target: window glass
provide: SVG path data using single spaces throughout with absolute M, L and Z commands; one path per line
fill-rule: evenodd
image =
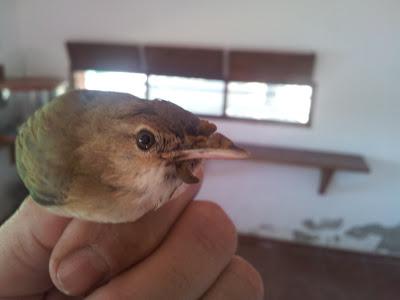
M 77 72 L 74 75 L 75 86 L 79 88 L 83 88 L 91 90 L 111 91 L 129 93 L 138 97 L 142 98 L 146 98 L 146 85 L 147 75 L 140 73 L 117 72 L 88 70 L 83 72 Z
M 147 75 L 140 73 L 97 71 L 89 70 L 87 71 L 74 73 L 74 81 L 77 88 L 108 91 L 126 92 L 142 98 L 149 96 L 150 100 L 158 98 L 170 101 L 195 114 L 213 116 L 224 116 L 234 118 L 278 121 L 299 124 L 309 124 L 313 89 L 310 85 L 283 84 L 270 84 L 258 82 L 229 82 L 227 86 L 227 97 L 226 110 L 224 115 L 224 81 L 170 76 L 148 75 L 148 95 L 146 92 Z
M 306 85 L 280 84 L 270 84 L 255 82 L 229 82 L 227 100 L 226 115 L 230 117 L 255 119 L 260 120 L 269 120 L 305 124 L 309 123 L 313 87 Z
M 170 76 L 150 75 L 149 78 L 149 98 L 154 99 L 158 98 L 170 101 L 191 112 L 204 115 L 221 116 L 223 112 L 224 82 L 221 80 L 213 80 L 193 78 L 179 77 Z

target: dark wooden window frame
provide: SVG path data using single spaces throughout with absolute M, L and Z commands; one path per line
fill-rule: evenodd
M 198 115 L 202 117 L 230 121 L 237 121 L 251 123 L 262 123 L 293 126 L 298 127 L 311 127 L 315 103 L 316 86 L 312 79 L 315 60 L 315 53 L 268 52 L 241 50 L 232 50 L 226 51 L 219 49 L 196 48 L 159 45 L 133 45 L 104 43 L 80 41 L 68 41 L 66 46 L 70 62 L 70 77 L 73 85 L 73 73 L 79 71 L 93 70 L 100 71 L 119 71 L 143 73 L 147 75 L 146 90 L 146 97 L 148 98 L 149 88 L 148 79 L 150 75 L 180 76 L 181 77 L 220 80 L 224 82 L 222 115 Z M 304 124 L 283 121 L 226 116 L 228 85 L 231 81 L 247 82 L 254 81 L 272 84 L 305 84 L 311 86 L 313 90 L 309 118 L 308 122 Z

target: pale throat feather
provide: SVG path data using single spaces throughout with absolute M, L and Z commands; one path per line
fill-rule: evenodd
M 140 176 L 137 176 L 133 182 L 133 186 L 134 190 L 140 191 L 141 194 L 137 200 L 138 205 L 142 205 L 156 209 L 160 207 L 170 199 L 173 193 L 183 182 L 173 174 L 176 172 L 175 167 L 171 165 L 167 165 L 167 162 L 161 162 L 159 166 L 155 166 L 142 170 Z

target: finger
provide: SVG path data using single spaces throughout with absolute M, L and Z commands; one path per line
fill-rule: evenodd
M 230 263 L 207 293 L 201 298 L 205 300 L 221 300 L 225 299 L 234 300 L 243 300 L 241 299 L 256 300 L 263 299 L 264 295 L 264 289 L 262 280 L 258 272 L 247 262 L 238 256 L 235 256 Z
M 43 297 L 42 297 L 39 299 L 46 300 L 82 300 L 85 298 L 81 297 L 74 297 L 68 296 L 64 294 L 55 288 L 53 288 Z
M 86 299 L 94 300 L 105 299 L 144 299 L 148 300 L 159 299 L 198 299 L 212 284 L 227 265 L 236 249 L 236 232 L 234 226 L 222 209 L 215 204 L 200 201 L 191 203 L 174 226 L 161 246 L 148 258 L 129 270 L 112 279 L 109 283 L 98 289 Z
M 50 288 L 52 284 L 48 272 L 48 265 L 51 251 L 66 226 L 70 220 L 66 218 L 60 217 L 52 214 L 38 205 L 29 197 L 23 203 L 17 212 L 4 224 L 0 228 L 0 296 L 7 297 L 41 293 Z
M 17 298 L 13 297 L 0 298 L 2 300 L 82 300 L 85 298 L 79 297 L 71 297 L 64 294 L 54 288 L 53 287 L 50 291 L 45 294 L 40 294 L 32 296 L 20 297 Z
M 188 186 L 177 198 L 169 202 L 157 210 L 132 223 L 114 224 L 101 224 L 77 220 L 73 220 L 66 229 L 53 251 L 50 262 L 50 274 L 55 285 L 64 292 L 70 295 L 80 295 L 85 294 L 95 286 L 134 264 L 146 257 L 157 247 L 188 202 L 197 194 L 201 184 Z

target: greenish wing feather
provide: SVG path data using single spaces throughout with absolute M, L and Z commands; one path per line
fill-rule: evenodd
M 18 173 L 25 185 L 28 189 L 32 198 L 40 204 L 47 205 L 61 204 L 63 201 L 70 182 L 73 168 L 73 153 L 75 147 L 71 132 L 68 128 L 74 122 L 74 118 L 70 116 L 73 112 L 65 106 L 66 102 L 61 100 L 57 100 L 38 111 L 23 124 L 19 130 L 16 142 L 16 161 Z M 60 122 L 60 118 L 66 119 Z

